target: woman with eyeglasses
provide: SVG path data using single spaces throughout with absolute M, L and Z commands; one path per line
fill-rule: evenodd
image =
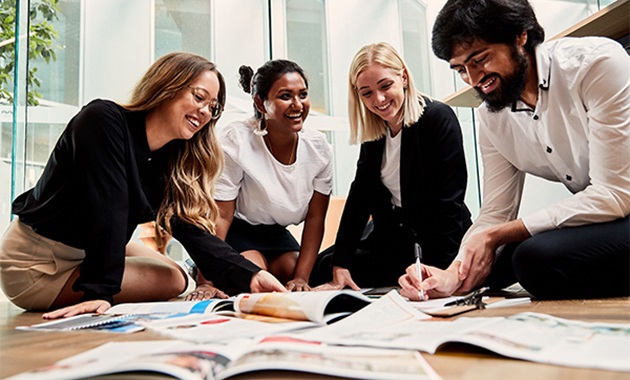
M 303 127 L 310 110 L 308 81 L 303 69 L 295 63 L 287 60 L 273 60 L 267 62 L 255 72 L 248 65 L 240 68 L 240 86 L 253 97 L 254 115 L 251 119 L 231 123 L 222 130 L 219 138 L 226 157 L 225 170 L 217 182 L 215 196 L 220 212 L 216 234 L 252 262 L 276 276 L 291 291 L 307 291 L 309 278 L 323 237 L 325 216 L 332 187 L 332 150 L 323 133 Z M 285 227 L 302 223 L 304 226 L 300 245 Z M 199 299 L 206 285 L 198 280 Z
M 225 102 L 225 83 L 214 64 L 199 56 L 186 53 L 171 53 L 157 60 L 148 70 L 136 86 L 128 104 L 120 105 L 110 101 L 97 99 L 86 105 L 69 123 L 57 143 L 37 184 L 14 201 L 13 212 L 17 217 L 10 225 L 0 243 L 0 273 L 3 291 L 15 305 L 28 310 L 57 310 L 44 314 L 44 318 L 55 318 L 90 312 L 105 312 L 113 303 L 166 300 L 178 296 L 187 286 L 186 274 L 175 262 L 139 243 L 128 242 L 138 223 L 156 220 L 161 232 L 168 233 L 180 241 L 204 275 L 223 288 L 239 291 L 287 291 L 275 278 L 238 254 L 215 235 L 219 210 L 212 196 L 214 182 L 222 166 L 223 158 L 214 133 L 214 127 Z

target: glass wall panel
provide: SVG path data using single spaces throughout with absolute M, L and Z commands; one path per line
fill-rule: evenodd
M 211 57 L 211 47 L 210 43 L 212 39 L 211 20 L 211 0 L 155 0 L 155 57 L 157 58 L 174 51 L 188 51 L 209 58 Z
M 430 50 L 426 19 L 426 11 L 424 6 L 417 0 L 400 0 L 399 4 L 403 46 L 402 53 L 408 66 L 412 73 L 418 89 L 424 93 L 429 94 L 433 93 L 432 87 L 431 72 L 429 64 L 430 60 Z
M 59 0 L 55 16 L 50 23 L 56 35 L 52 42 L 52 49 L 55 57 L 47 61 L 41 58 L 30 60 L 29 66 L 37 69 L 40 85 L 38 91 L 42 94 L 40 99 L 43 106 L 54 106 L 60 104 L 80 106 L 79 94 L 80 64 L 80 17 L 81 5 L 80 0 Z
M 18 50 L 17 70 L 9 73 L 11 83 L 2 86 L 17 99 L 16 104 L 0 99 L 0 231 L 9 221 L 11 199 L 34 184 L 56 140 L 68 121 L 82 105 L 97 97 L 124 102 L 136 81 L 156 57 L 179 49 L 207 56 L 217 64 L 227 82 L 228 104 L 219 126 L 252 115 L 251 97 L 238 87 L 238 67 L 245 64 L 255 69 L 271 58 L 290 58 L 303 66 L 310 78 L 313 115 L 307 122 L 328 133 L 335 155 L 335 195 L 345 195 L 354 174 L 358 147 L 348 145 L 347 104 L 347 79 L 349 63 L 358 49 L 365 44 L 381 41 L 389 42 L 403 54 L 412 71 L 420 89 L 440 99 L 464 85 L 449 69 L 447 64 L 433 57 L 429 43 L 431 24 L 445 0 L 351 0 L 337 1 L 313 0 L 58 0 L 56 15 L 49 22 L 55 33 L 51 40 L 55 59 L 33 58 L 27 61 L 29 7 L 38 6 L 51 0 L 0 0 L 2 6 L 10 5 L 21 12 L 17 45 L 11 38 L 16 24 L 4 25 L 0 35 L 0 52 Z M 560 32 L 614 1 L 610 0 L 531 0 L 549 37 Z M 471 109 L 457 109 L 465 140 L 470 179 L 467 202 L 474 208 L 474 199 L 479 197 L 476 180 L 482 169 L 476 161 L 474 114 Z M 536 206 L 555 197 L 545 186 L 528 180 L 528 186 L 533 186 L 543 199 L 531 200 Z M 27 91 L 39 91 L 37 106 L 26 106 Z M 27 86 L 26 68 L 37 69 L 37 82 Z M 40 10 L 31 22 L 31 27 L 47 17 Z M 4 66 L 15 58 L 1 55 L 0 66 Z M 15 74 L 17 86 L 12 83 Z
M 213 54 L 211 58 L 217 65 L 225 78 L 227 90 L 227 106 L 217 125 L 218 129 L 235 120 L 242 120 L 253 115 L 253 108 L 251 96 L 243 91 L 238 84 L 239 77 L 238 70 L 241 65 L 246 65 L 255 70 L 270 58 L 270 45 L 269 19 L 270 14 L 267 0 L 213 0 L 214 5 L 211 20 L 214 39 L 211 41 Z
M 27 121 L 27 107 L 28 91 L 27 80 L 28 72 L 27 68 L 29 23 L 29 1 L 2 1 L 3 18 L 2 27 L 1 53 L 2 83 L 3 96 L 0 100 L 2 127 L 2 159 L 0 163 L 0 209 L 1 213 L 0 224 L 2 231 L 6 228 L 11 218 L 10 209 L 12 197 L 24 189 L 23 181 L 26 157 L 24 144 Z M 6 147 L 9 141 L 10 146 Z
M 306 72 L 309 79 L 309 96 L 311 100 L 311 110 L 323 113 L 328 113 L 328 72 L 327 65 L 328 59 L 327 55 L 328 51 L 326 33 L 325 8 L 322 0 L 286 0 L 287 48 L 288 58 L 298 63 Z
M 54 6 L 48 1 L 31 1 L 31 9 L 37 16 L 31 19 L 31 25 L 37 24 L 37 31 L 49 24 L 52 37 L 50 41 L 51 54 L 34 53 L 33 48 L 39 39 L 45 39 L 45 34 L 39 33 L 31 37 L 29 68 L 34 68 L 37 81 L 32 82 L 29 91 L 37 94 L 37 105 L 30 105 L 28 112 L 28 124 L 25 143 L 26 159 L 26 169 L 24 175 L 24 189 L 34 187 L 58 138 L 69 119 L 78 109 L 81 104 L 80 97 L 80 30 L 81 4 L 80 0 L 61 0 Z M 48 5 L 43 10 L 42 5 Z

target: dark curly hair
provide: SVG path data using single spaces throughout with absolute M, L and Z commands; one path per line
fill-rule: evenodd
M 432 33 L 432 48 L 435 55 L 442 60 L 450 61 L 454 45 L 471 43 L 475 39 L 480 39 L 490 43 L 514 44 L 517 36 L 526 30 L 528 37 L 524 48 L 528 51 L 533 52 L 534 47 L 544 41 L 544 30 L 538 22 L 531 6 L 527 0 L 449 0 L 439 13 L 436 19 Z

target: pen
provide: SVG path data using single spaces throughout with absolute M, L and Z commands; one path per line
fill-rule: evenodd
M 420 282 L 421 284 L 423 280 L 421 272 L 421 261 L 420 261 L 422 254 L 420 245 L 416 242 L 414 247 L 415 251 L 416 265 L 417 275 L 418 279 L 419 278 Z M 420 289 L 419 292 L 419 297 L 421 301 L 424 301 L 425 299 L 424 293 L 422 289 Z

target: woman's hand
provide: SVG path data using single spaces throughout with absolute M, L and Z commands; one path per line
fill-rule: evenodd
M 400 295 L 408 298 L 413 301 L 419 301 L 420 297 L 419 292 L 421 288 L 424 291 L 425 299 L 446 297 L 451 295 L 457 291 L 461 285 L 458 274 L 459 266 L 459 261 L 454 261 L 448 269 L 444 270 L 434 267 L 426 265 L 421 265 L 423 281 L 421 282 L 417 275 L 416 263 L 408 267 L 405 274 L 399 278 L 399 284 L 401 287 Z
M 198 284 L 194 291 L 188 294 L 185 298 L 186 301 L 194 301 L 207 300 L 213 298 L 227 299 L 229 297 L 225 293 L 208 282 L 209 283 L 204 283 Z
M 253 275 L 252 279 L 250 283 L 250 289 L 252 293 L 265 292 L 272 292 L 276 291 L 281 292 L 287 292 L 287 289 L 270 273 L 264 270 L 260 270 L 260 271 Z
M 311 289 L 307 281 L 301 278 L 294 278 L 294 279 L 288 282 L 286 286 L 287 290 L 290 291 L 310 291 Z
M 92 301 L 87 301 L 77 304 L 65 307 L 48 313 L 44 313 L 42 317 L 45 319 L 54 319 L 64 317 L 69 317 L 74 316 L 79 314 L 90 313 L 94 313 L 101 314 L 111 308 L 111 304 L 107 301 L 103 300 L 90 300 Z
M 313 290 L 339 290 L 343 289 L 347 286 L 354 290 L 361 290 L 353 280 L 351 275 L 348 269 L 336 266 L 333 266 L 333 281 L 318 286 Z

